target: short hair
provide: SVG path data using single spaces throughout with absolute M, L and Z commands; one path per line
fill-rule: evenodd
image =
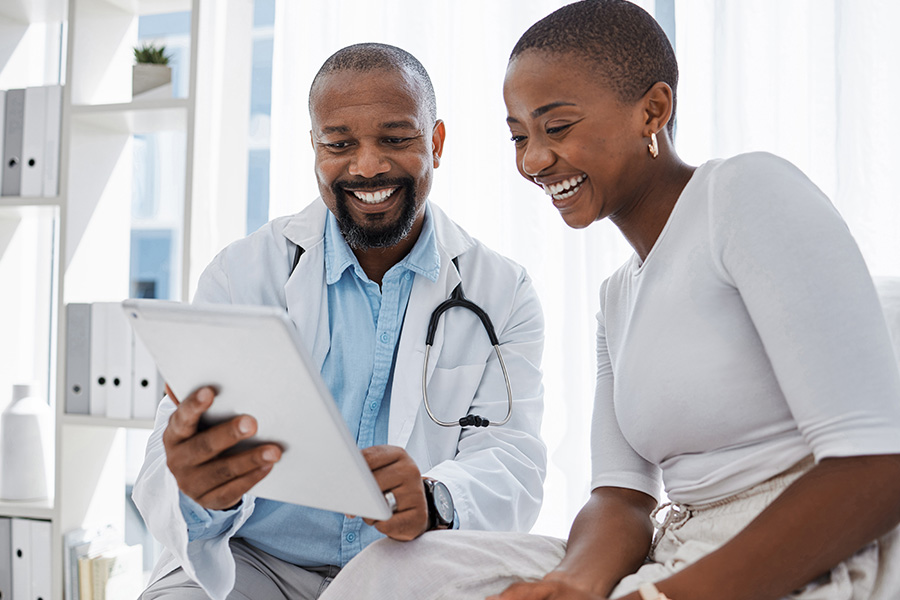
M 345 47 L 332 54 L 323 64 L 315 76 L 310 87 L 309 102 L 310 112 L 312 108 L 312 100 L 314 92 L 321 79 L 328 74 L 347 70 L 365 72 L 381 69 L 392 70 L 405 70 L 421 85 L 423 94 L 422 100 L 429 116 L 434 122 L 437 117 L 435 92 L 429 74 L 419 60 L 403 49 L 390 45 L 378 43 L 361 43 Z
M 672 134 L 675 117 L 675 102 L 678 78 L 678 67 L 674 51 L 665 33 L 655 19 L 639 6 L 625 0 L 584 0 L 562 7 L 536 23 L 525 32 L 512 50 L 510 61 L 529 49 L 571 56 L 595 67 L 623 103 L 634 103 L 657 82 L 666 82 L 672 90 L 673 96 L 672 115 L 667 127 Z

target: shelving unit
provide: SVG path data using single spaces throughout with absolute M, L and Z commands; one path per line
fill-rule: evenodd
M 58 197 L 0 197 L 0 225 L 3 217 L 38 219 L 53 232 L 47 249 L 53 259 L 46 285 L 52 298 L 48 316 L 40 321 L 47 332 L 49 348 L 42 369 L 49 400 L 55 414 L 55 493 L 50 500 L 35 502 L 0 502 L 0 516 L 51 521 L 52 541 L 51 554 L 52 600 L 63 599 L 63 535 L 74 529 L 112 523 L 124 529 L 125 429 L 152 429 L 152 422 L 65 414 L 65 304 L 77 302 L 119 301 L 129 296 L 129 260 L 132 224 L 131 203 L 134 167 L 133 136 L 172 131 L 185 139 L 183 202 L 180 211 L 179 299 L 187 299 L 189 258 L 183 248 L 190 248 L 192 173 L 200 0 L 2 0 L 0 14 L 0 89 L 64 83 Z M 139 16 L 188 11 L 191 16 L 189 82 L 188 97 L 131 101 L 132 47 L 137 44 Z M 0 285 L 31 285 L 31 281 L 0 281 Z M 36 65 L 51 65 L 37 70 Z

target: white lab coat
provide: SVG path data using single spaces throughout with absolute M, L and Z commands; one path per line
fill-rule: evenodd
M 529 531 L 540 509 L 547 452 L 539 436 L 543 404 L 540 364 L 543 342 L 543 318 L 538 298 L 524 269 L 474 240 L 432 203 L 431 208 L 440 260 L 440 274 L 436 283 L 417 275 L 414 281 L 398 347 L 391 396 L 388 443 L 406 448 L 423 474 L 444 482 L 452 493 L 461 529 Z M 321 366 L 330 347 L 324 264 L 324 233 L 327 208 L 319 198 L 300 213 L 273 220 L 257 232 L 226 247 L 204 271 L 193 302 L 285 306 L 315 362 Z M 422 401 L 421 386 L 426 331 L 432 310 L 447 298 L 462 278 L 465 294 L 488 313 L 496 330 L 514 394 L 513 418 L 505 426 L 465 429 L 440 427 L 429 420 Z M 166 548 L 151 578 L 151 583 L 180 565 L 214 598 L 224 598 L 234 585 L 234 564 L 227 542 L 253 511 L 254 497 L 246 494 L 232 529 L 215 539 L 188 542 L 187 528 L 180 510 L 177 483 L 167 467 L 161 436 L 175 405 L 167 398 L 161 403 L 133 497 L 152 533 Z M 498 361 L 478 318 L 468 310 L 451 309 L 442 316 L 430 354 L 427 379 L 429 401 L 438 419 L 452 421 L 470 412 L 498 421 L 506 415 L 507 392 Z M 296 245 L 305 250 L 294 272 L 290 273 Z M 458 256 L 459 270 L 451 262 Z

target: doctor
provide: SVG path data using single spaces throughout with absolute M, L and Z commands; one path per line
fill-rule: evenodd
M 334 575 L 368 544 L 384 536 L 406 542 L 434 529 L 529 530 L 541 504 L 546 455 L 539 433 L 542 410 L 541 359 L 544 323 L 539 303 L 525 270 L 474 240 L 428 200 L 434 169 L 439 166 L 445 137 L 445 124 L 436 118 L 435 96 L 428 74 L 416 59 L 397 47 L 363 43 L 340 50 L 327 60 L 313 80 L 309 99 L 316 174 L 321 197 L 298 214 L 275 219 L 255 233 L 226 247 L 203 272 L 194 302 L 284 306 L 317 364 L 377 481 L 396 510 L 390 519 L 379 522 L 256 498 L 248 492 L 279 462 L 280 448 L 267 444 L 238 454 L 222 455 L 235 443 L 254 434 L 253 399 L 248 397 L 248 414 L 201 433 L 197 431 L 198 417 L 216 401 L 208 387 L 179 400 L 169 396 L 162 402 L 133 495 L 153 535 L 166 547 L 142 598 L 252 598 L 256 600 L 318 597 Z M 504 426 L 444 427 L 437 425 L 423 408 L 422 385 L 426 333 L 432 311 L 462 282 L 466 296 L 487 312 L 496 330 L 513 393 L 511 418 Z M 441 317 L 425 372 L 429 404 L 437 419 L 450 422 L 473 413 L 495 422 L 507 416 L 507 392 L 501 365 L 479 319 L 471 312 L 453 308 Z

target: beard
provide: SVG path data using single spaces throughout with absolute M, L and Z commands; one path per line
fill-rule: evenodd
M 368 180 L 364 183 L 334 182 L 331 187 L 336 200 L 336 217 L 341 233 L 352 249 L 361 250 L 390 247 L 396 245 L 410 233 L 416 218 L 416 196 L 415 181 L 411 178 L 385 178 Z M 355 221 L 347 208 L 349 192 L 345 191 L 344 186 L 359 190 L 375 190 L 398 186 L 394 194 L 403 193 L 403 206 L 399 218 L 392 222 L 385 222 L 385 214 L 371 214 L 362 222 Z

